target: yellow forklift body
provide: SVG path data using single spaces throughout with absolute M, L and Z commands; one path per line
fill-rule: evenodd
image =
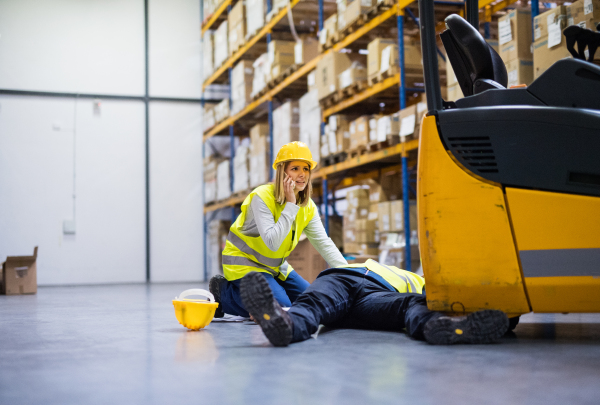
M 531 312 L 527 299 L 504 194 L 501 187 L 474 177 L 461 168 L 445 149 L 440 139 L 435 116 L 423 117 L 419 148 L 418 169 L 418 232 L 426 286 L 428 306 L 431 310 L 449 312 L 471 312 L 483 309 L 500 309 L 511 316 Z
M 527 290 L 532 309 L 536 312 L 600 312 L 600 263 L 597 259 L 600 248 L 600 198 L 543 191 L 519 189 L 507 187 L 506 194 Z

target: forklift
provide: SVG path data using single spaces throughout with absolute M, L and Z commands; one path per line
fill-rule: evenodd
M 419 0 L 421 41 L 428 112 L 422 121 L 418 160 L 417 199 L 419 240 L 429 310 L 460 314 L 486 309 L 501 310 L 514 320 L 524 313 L 600 312 L 600 68 L 591 62 L 600 32 L 569 27 L 563 33 L 573 58 L 558 61 L 527 87 L 507 88 L 507 71 L 500 57 L 479 32 L 478 0 L 466 0 L 466 20 L 455 14 L 447 17 L 441 39 L 465 97 L 454 102 L 442 100 L 439 78 L 433 0 Z M 589 61 L 584 60 L 587 46 Z

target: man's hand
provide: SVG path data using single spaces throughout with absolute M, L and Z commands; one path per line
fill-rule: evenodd
M 286 199 L 286 201 L 292 203 L 292 204 L 296 204 L 296 197 L 294 193 L 295 186 L 295 182 L 294 181 L 291 177 L 286 175 L 286 177 L 283 182 L 284 186 L 284 191 Z

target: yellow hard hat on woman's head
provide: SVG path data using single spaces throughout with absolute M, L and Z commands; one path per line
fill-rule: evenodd
M 282 146 L 278 152 L 275 160 L 273 164 L 273 169 L 276 169 L 278 164 L 282 162 L 291 161 L 297 160 L 307 162 L 310 166 L 311 172 L 317 166 L 317 162 L 314 161 L 310 150 L 306 144 L 302 142 L 295 141 Z

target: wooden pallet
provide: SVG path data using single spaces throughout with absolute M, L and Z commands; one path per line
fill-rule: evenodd
M 388 70 L 371 75 L 368 79 L 368 84 L 371 88 L 374 84 L 383 82 L 386 79 L 395 75 L 399 73 L 399 67 L 397 66 L 391 66 Z
M 341 100 L 339 91 L 336 91 L 322 99 L 319 102 L 322 108 L 325 109 L 329 108 L 340 102 Z
M 368 145 L 360 145 L 355 148 L 348 151 L 348 158 L 352 158 L 365 154 L 370 151 L 369 150 Z
M 355 32 L 363 26 L 369 21 L 386 11 L 395 5 L 395 0 L 385 0 L 375 5 L 370 8 L 364 13 L 360 15 L 353 21 L 349 23 L 341 30 L 336 33 L 337 35 L 333 39 L 331 44 L 326 44 L 329 46 L 324 49 L 331 48 L 334 44 L 343 40 L 349 35 Z
M 400 136 L 398 135 L 387 135 L 386 140 L 382 141 L 374 142 L 370 142 L 367 147 L 368 147 L 369 152 L 375 152 L 395 145 L 399 143 L 400 143 Z
M 240 198 L 246 196 L 248 196 L 251 192 L 253 190 L 249 189 L 247 190 L 239 191 L 235 193 L 232 194 L 230 198 Z
M 321 167 L 325 167 L 340 163 L 346 160 L 349 153 L 345 152 L 340 152 L 338 153 L 332 154 L 322 158 L 320 163 Z
M 281 74 L 277 77 L 272 79 L 269 83 L 269 87 L 273 88 L 277 85 L 282 82 L 295 72 L 301 67 L 304 65 L 302 64 L 294 64 L 289 67 Z
M 353 96 L 363 91 L 368 88 L 368 80 L 361 80 L 353 83 L 349 86 L 343 89 L 338 90 L 338 100 L 342 100 Z

